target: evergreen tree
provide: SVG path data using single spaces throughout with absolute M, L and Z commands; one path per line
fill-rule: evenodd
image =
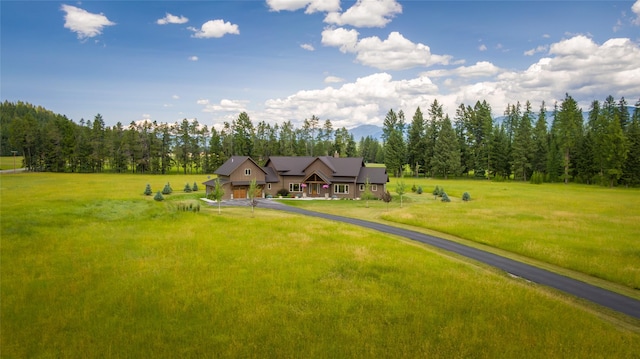
M 525 107 L 525 111 L 523 114 L 515 124 L 514 137 L 511 154 L 511 162 L 514 174 L 514 178 L 527 181 L 532 171 L 532 160 L 535 149 L 535 144 L 533 140 L 531 120 L 532 116 L 531 105 L 529 101 L 527 101 Z
M 572 176 L 570 170 L 572 157 L 580 140 L 582 133 L 582 111 L 578 108 L 577 103 L 572 97 L 567 94 L 564 99 L 557 114 L 557 125 L 555 134 L 557 142 L 562 158 L 563 173 L 562 178 L 566 185 Z
M 408 139 L 407 148 L 408 162 L 412 168 L 416 177 L 417 177 L 420 168 L 424 168 L 426 147 L 425 128 L 425 122 L 420 108 L 418 106 L 408 130 Z
M 233 155 L 248 156 L 253 156 L 253 141 L 255 134 L 253 125 L 247 113 L 243 111 L 232 124 L 233 132 Z
M 548 143 L 549 139 L 546 118 L 546 110 L 544 101 L 543 100 L 533 132 L 532 138 L 534 145 L 534 153 L 531 162 L 532 170 L 542 173 L 546 172 L 546 162 L 549 144 Z
M 147 184 L 144 192 L 145 195 L 149 196 L 153 193 L 151 188 L 150 184 Z
M 404 153 L 405 153 L 403 137 L 403 123 L 398 118 L 395 112 L 391 109 L 387 114 L 384 121 L 383 133 L 383 137 L 385 141 L 384 150 L 384 162 L 389 172 L 395 176 L 400 177 L 404 160 Z
M 442 121 L 437 139 L 435 145 L 434 155 L 431 160 L 431 166 L 434 172 L 444 175 L 443 176 L 446 180 L 450 174 L 456 175 L 460 168 L 460 154 L 459 145 L 449 117 L 446 115 Z
M 623 173 L 623 182 L 628 186 L 640 186 L 640 99 L 636 104 L 635 110 L 630 123 L 628 124 L 626 133 L 627 137 L 629 151 L 625 163 Z

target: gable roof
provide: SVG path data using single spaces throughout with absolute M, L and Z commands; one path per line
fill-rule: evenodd
M 307 156 L 303 157 L 287 156 L 288 157 L 280 156 L 269 157 L 266 166 L 268 166 L 270 162 L 277 172 L 281 174 L 293 176 L 300 176 L 304 175 L 304 169 L 310 165 L 316 158 Z
M 370 184 L 383 184 L 389 182 L 389 178 L 385 167 L 362 167 L 359 174 L 357 179 L 357 183 L 362 184 L 366 183 L 368 178 Z
M 230 176 L 236 169 L 244 164 L 247 160 L 251 161 L 254 165 L 267 174 L 263 168 L 256 163 L 253 159 L 248 156 L 233 156 L 224 163 L 224 164 L 217 169 L 214 173 L 220 176 Z

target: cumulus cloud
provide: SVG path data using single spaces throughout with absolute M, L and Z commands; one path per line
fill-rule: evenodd
M 307 43 L 300 45 L 301 48 L 308 51 L 313 51 L 316 49 L 310 44 L 305 44 Z
M 194 62 L 199 60 L 199 57 L 197 56 L 191 56 L 188 58 L 190 61 L 194 61 Z
M 356 27 L 383 27 L 387 25 L 396 14 L 402 13 L 402 6 L 395 0 L 359 0 L 342 14 L 336 11 L 328 13 L 324 21 L 327 23 L 342 26 L 348 25 Z
M 332 12 L 340 10 L 340 0 L 266 0 L 267 5 L 271 11 L 295 11 L 306 7 L 305 13 L 310 14 L 317 12 Z
M 166 13 L 165 17 L 157 20 L 156 23 L 160 25 L 173 24 L 183 24 L 188 22 L 188 18 L 185 17 L 181 15 L 182 16 L 176 16 L 169 13 Z
M 227 34 L 240 34 L 238 25 L 230 23 L 220 19 L 215 20 L 210 20 L 203 24 L 200 29 L 189 27 L 188 29 L 195 33 L 191 37 L 200 38 L 218 38 L 222 37 Z
M 65 12 L 64 20 L 65 18 L 64 28 L 69 29 L 77 34 L 78 39 L 82 40 L 100 35 L 104 27 L 116 25 L 104 15 L 102 13 L 98 14 L 90 13 L 83 9 L 74 6 L 63 4 L 60 9 Z
M 176 100 L 180 99 L 180 96 L 178 95 L 174 95 L 176 94 L 172 95 L 172 99 Z
M 235 100 L 223 99 L 217 104 L 213 104 L 207 99 L 201 99 L 197 101 L 198 105 L 204 106 L 202 112 L 217 113 L 221 112 L 232 113 L 236 113 L 245 112 L 246 110 L 247 101 L 239 100 Z
M 485 61 L 480 61 L 473 65 L 469 66 L 461 66 L 457 68 L 449 70 L 435 70 L 426 72 L 425 75 L 433 78 L 442 77 L 449 77 L 453 76 L 465 78 L 472 78 L 493 76 L 499 73 L 501 70 L 493 64 L 489 62 Z
M 268 100 L 265 104 L 265 117 L 276 119 L 288 118 L 303 119 L 310 113 L 318 115 L 322 118 L 330 118 L 335 127 L 352 127 L 358 124 L 368 123 L 381 124 L 386 112 L 391 108 L 416 108 L 418 104 L 422 105 L 437 93 L 437 88 L 428 77 L 420 77 L 409 80 L 393 80 L 391 75 L 386 73 L 378 73 L 369 76 L 358 78 L 355 82 L 345 84 L 338 88 L 330 87 L 322 89 L 300 91 L 286 98 Z
M 640 69 L 637 65 L 637 60 L 640 56 L 640 45 L 627 38 L 614 38 L 600 44 L 583 35 L 577 35 L 550 45 L 548 56 L 541 58 L 524 70 L 504 70 L 485 60 L 469 66 L 427 71 L 415 78 L 395 79 L 388 73 L 376 73 L 336 87 L 331 86 L 321 89 L 299 91 L 285 98 L 272 99 L 265 102 L 265 111 L 258 117 L 277 122 L 287 119 L 305 119 L 310 113 L 322 118 L 330 118 L 335 127 L 352 127 L 362 123 L 381 125 L 388 109 L 402 110 L 410 117 L 418 106 L 424 109 L 437 99 L 451 117 L 455 116 L 455 110 L 461 104 L 472 105 L 477 101 L 485 100 L 492 106 L 494 115 L 501 114 L 508 104 L 529 100 L 536 108 L 543 100 L 549 105 L 556 100 L 560 101 L 567 92 L 586 109 L 593 99 L 603 99 L 610 94 L 617 98 L 635 96 L 640 93 Z
M 634 14 L 636 15 L 635 19 L 632 20 L 633 24 L 640 26 L 640 0 L 635 0 L 637 1 L 633 4 L 631 9 Z
M 383 70 L 401 70 L 421 66 L 430 66 L 436 64 L 448 64 L 452 56 L 444 55 L 436 55 L 432 54 L 428 46 L 420 43 L 414 43 L 407 39 L 397 32 L 391 32 L 387 39 L 383 40 L 375 36 L 366 38 L 358 39 L 359 33 L 355 30 L 347 30 L 343 28 L 326 28 L 322 33 L 322 44 L 326 46 L 338 47 L 342 53 L 356 53 L 356 61 L 364 65 L 369 66 Z
M 333 76 L 327 76 L 324 80 L 325 83 L 341 83 L 345 81 L 344 79 L 339 77 Z
M 537 53 L 539 53 L 544 52 L 548 50 L 548 46 L 546 45 L 540 45 L 535 48 L 528 50 L 524 52 L 524 55 L 529 56 L 531 56 Z
M 485 44 L 481 44 L 478 48 L 479 51 L 485 51 L 487 50 L 487 46 Z

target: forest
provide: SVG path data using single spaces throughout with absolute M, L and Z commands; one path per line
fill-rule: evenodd
M 610 95 L 603 101 L 594 100 L 585 115 L 574 99 L 567 93 L 564 99 L 548 110 L 544 101 L 535 112 L 530 102 L 509 104 L 500 119 L 492 118 L 492 107 L 485 101 L 477 101 L 473 106 L 460 104 L 453 119 L 444 113 L 442 105 L 435 99 L 426 109 L 426 114 L 418 107 L 409 121 L 403 112 L 391 109 L 385 116 L 381 141 L 369 136 L 356 140 L 345 127 L 334 129 L 331 120 L 310 116 L 298 128 L 290 121 L 272 124 L 263 121 L 254 123 L 245 111 L 230 123 L 226 122 L 218 129 L 185 119 L 172 124 L 143 121 L 107 126 L 99 113 L 91 120 L 75 122 L 62 115 L 28 103 L 6 101 L 0 104 L 0 155 L 11 156 L 14 151 L 23 158 L 23 166 L 31 171 L 95 173 L 99 172 L 161 174 L 178 171 L 182 173 L 212 173 L 232 155 L 247 155 L 262 163 L 270 156 L 310 156 L 333 155 L 362 157 L 366 163 L 384 163 L 391 176 L 421 176 L 447 178 L 463 176 L 481 179 L 545 182 L 572 182 L 613 186 L 640 186 L 640 100 L 631 108 L 623 97 L 617 101 Z

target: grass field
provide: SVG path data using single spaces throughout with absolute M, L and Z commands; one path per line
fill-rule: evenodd
M 457 180 L 405 179 L 408 194 L 403 197 L 403 208 L 396 194 L 387 211 L 387 205 L 378 201 L 369 201 L 369 209 L 364 201 L 324 202 L 293 202 L 292 204 L 315 210 L 407 225 L 448 234 L 464 239 L 613 282 L 631 289 L 637 294 L 640 287 L 640 195 L 639 189 L 605 188 L 597 186 L 553 184 L 535 185 L 517 182 L 501 183 L 479 180 Z M 445 204 L 431 194 L 436 185 L 443 187 L 453 201 Z M 414 183 L 423 188 L 424 193 L 419 195 L 409 190 Z M 461 197 L 465 191 L 471 193 L 471 202 L 462 202 Z M 398 180 L 392 178 L 387 188 L 393 193 Z
M 0 156 L 0 170 L 10 170 L 14 169 L 14 164 L 15 164 L 15 168 L 21 168 L 22 166 L 23 157 L 21 156 L 16 156 L 15 158 L 15 162 L 14 161 L 14 157 L 4 156 Z
M 348 225 L 257 208 L 254 216 L 248 208 L 223 208 L 220 216 L 215 208 L 204 208 L 198 213 L 178 212 L 178 203 L 195 203 L 202 193 L 182 194 L 184 183 L 203 182 L 207 176 L 163 176 L 18 173 L 1 175 L 0 308 L 0 345 L 2 357 L 278 357 L 408 357 L 480 357 L 582 357 L 634 358 L 640 350 L 640 325 L 638 321 L 602 313 L 571 298 L 408 241 Z M 159 190 L 169 181 L 175 192 L 162 203 L 142 195 L 146 183 Z M 364 202 L 327 200 L 341 208 Z M 393 202 L 390 211 L 378 210 L 387 216 L 399 210 Z M 405 208 L 412 213 L 420 197 Z M 483 203 L 479 192 L 477 196 L 471 204 Z

